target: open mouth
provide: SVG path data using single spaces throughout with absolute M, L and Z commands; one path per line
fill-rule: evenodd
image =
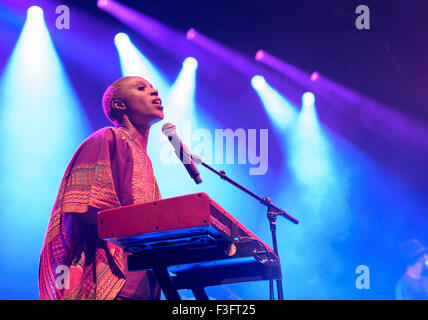
M 153 100 L 152 103 L 160 106 L 162 103 L 161 99 L 159 98 L 157 98 Z

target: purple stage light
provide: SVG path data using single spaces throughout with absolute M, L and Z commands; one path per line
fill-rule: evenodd
M 309 80 L 309 75 L 295 67 L 271 55 L 264 50 L 260 50 L 256 53 L 255 60 L 256 60 L 261 62 L 276 70 L 300 84 L 306 86 L 310 84 Z
M 244 74 L 249 76 L 260 71 L 255 66 L 253 61 L 242 55 L 238 53 L 234 50 L 209 38 L 192 28 L 193 29 L 189 29 L 185 38 L 196 44 L 200 47 L 214 55 L 220 59 L 231 67 L 240 72 Z
M 318 80 L 319 78 L 319 73 L 317 72 L 313 72 L 310 77 L 310 80 L 313 81 L 313 82 Z
M 264 55 L 264 51 L 263 50 L 259 50 L 256 52 L 255 59 L 255 60 L 259 61 L 263 59 Z
M 193 28 L 192 28 L 188 30 L 186 34 L 186 39 L 191 40 L 195 38 L 196 36 L 196 30 Z
M 391 144 L 396 146 L 408 154 L 428 154 L 428 145 L 426 142 L 426 136 L 428 136 L 428 127 L 422 122 L 407 116 L 394 110 L 394 108 L 376 101 L 327 78 L 316 73 L 317 77 L 313 72 L 312 77 L 316 78 L 316 87 L 317 97 L 329 106 L 330 113 L 338 115 L 341 117 L 352 115 L 352 120 L 360 126 L 358 130 L 362 130 Z M 264 51 L 263 56 L 260 61 L 281 73 L 307 89 L 312 89 L 315 85 L 315 81 L 312 81 L 311 75 L 296 67 L 271 55 Z M 343 132 L 348 134 L 352 128 L 344 126 L 342 127 L 338 126 Z M 332 120 L 329 120 L 333 125 L 337 125 Z
M 173 50 L 176 54 L 178 48 L 183 49 L 183 43 L 188 43 L 183 38 L 183 33 L 175 31 L 174 29 L 167 27 L 158 21 L 132 8 L 113 0 L 98 0 L 98 7 L 107 12 L 126 25 L 137 31 L 137 32 L 157 45 L 169 51 Z
M 97 2 L 97 6 L 100 8 L 104 8 L 105 7 L 109 4 L 109 0 L 98 0 Z

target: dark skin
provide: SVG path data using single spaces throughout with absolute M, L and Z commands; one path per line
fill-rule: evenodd
M 114 100 L 111 107 L 116 110 L 119 115 L 118 119 L 114 121 L 115 127 L 120 127 L 133 132 L 138 132 L 137 141 L 146 151 L 147 149 L 148 138 L 151 125 L 163 119 L 164 118 L 162 102 L 158 96 L 158 92 L 146 79 L 139 77 L 129 77 L 120 82 L 120 99 Z M 97 215 L 100 209 L 90 207 L 87 213 L 70 213 L 81 221 L 97 227 Z
M 132 77 L 124 80 L 121 84 L 121 100 L 114 101 L 112 106 L 115 110 L 119 111 L 121 115 L 120 119 L 115 122 L 116 127 L 122 127 L 129 130 L 135 129 L 141 135 L 137 138 L 146 151 L 147 146 L 148 136 L 151 125 L 164 118 L 162 102 L 160 98 L 158 98 L 158 91 L 145 79 L 138 77 Z

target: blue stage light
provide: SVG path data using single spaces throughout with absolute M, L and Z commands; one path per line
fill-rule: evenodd
M 114 42 L 118 51 L 123 76 L 139 76 L 147 80 L 159 91 L 161 95 L 165 95 L 169 88 L 168 82 L 164 76 L 142 53 L 134 44 L 126 33 L 118 33 L 114 38 Z
M 42 8 L 38 6 L 33 6 L 27 9 L 27 22 L 33 19 L 35 20 L 39 20 L 39 21 L 44 19 L 44 13 Z
M 0 299 L 5 299 L 4 292 L 8 299 L 33 299 L 38 297 L 37 280 L 38 259 L 52 206 L 63 174 L 69 160 L 79 145 L 89 133 L 89 126 L 86 116 L 82 113 L 81 106 L 54 47 L 44 20 L 42 8 L 34 6 L 28 9 L 25 24 L 5 68 L 0 80 L 0 133 L 4 150 L 0 156 L 0 174 L 2 181 L 0 188 L 0 203 L 2 203 L 2 222 L 0 226 L 3 242 L 7 244 L 8 259 L 6 263 L 0 262 L 0 274 L 7 275 L 7 282 L 3 277 Z
M 198 63 L 196 59 L 192 57 L 190 57 L 186 58 L 183 62 L 183 66 L 185 67 L 188 67 L 192 69 L 196 69 L 198 65 Z
M 311 92 L 305 92 L 302 96 L 302 100 L 303 106 L 309 106 L 314 105 L 315 101 L 315 95 Z
M 130 40 L 129 36 L 125 33 L 119 33 L 115 35 L 114 40 L 115 45 L 118 46 L 125 45 L 125 44 L 130 42 Z
M 183 62 L 181 70 L 175 81 L 171 87 L 168 94 L 167 100 L 168 109 L 164 111 L 168 117 L 177 121 L 187 119 L 191 119 L 193 116 L 192 112 L 195 108 L 195 103 L 194 99 L 195 95 L 196 75 L 196 71 L 198 63 L 196 59 L 192 57 L 187 57 Z M 181 126 L 178 123 L 178 128 Z
M 272 122 L 275 126 L 278 131 L 281 131 L 287 128 L 291 122 L 295 119 L 296 115 L 296 108 L 282 95 L 275 89 L 271 86 L 267 82 L 263 76 L 257 75 L 251 79 L 251 84 L 259 96 L 268 115 Z
M 266 81 L 264 77 L 259 75 L 254 75 L 251 80 L 251 85 L 252 83 L 253 88 L 257 90 L 262 88 L 266 83 Z

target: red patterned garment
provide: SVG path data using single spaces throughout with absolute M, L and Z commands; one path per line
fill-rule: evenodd
M 125 269 L 124 253 L 121 248 L 98 238 L 97 228 L 76 218 L 76 214 L 85 214 L 90 207 L 100 210 L 161 199 L 149 157 L 136 138 L 138 132 L 130 132 L 122 128 L 107 127 L 97 131 L 85 140 L 77 150 L 70 162 L 63 177 L 50 219 L 39 262 L 39 291 L 40 299 L 82 299 L 110 300 L 115 299 L 125 282 Z M 157 282 L 150 290 L 156 297 L 160 292 Z M 65 269 L 68 273 L 68 282 L 60 282 Z

